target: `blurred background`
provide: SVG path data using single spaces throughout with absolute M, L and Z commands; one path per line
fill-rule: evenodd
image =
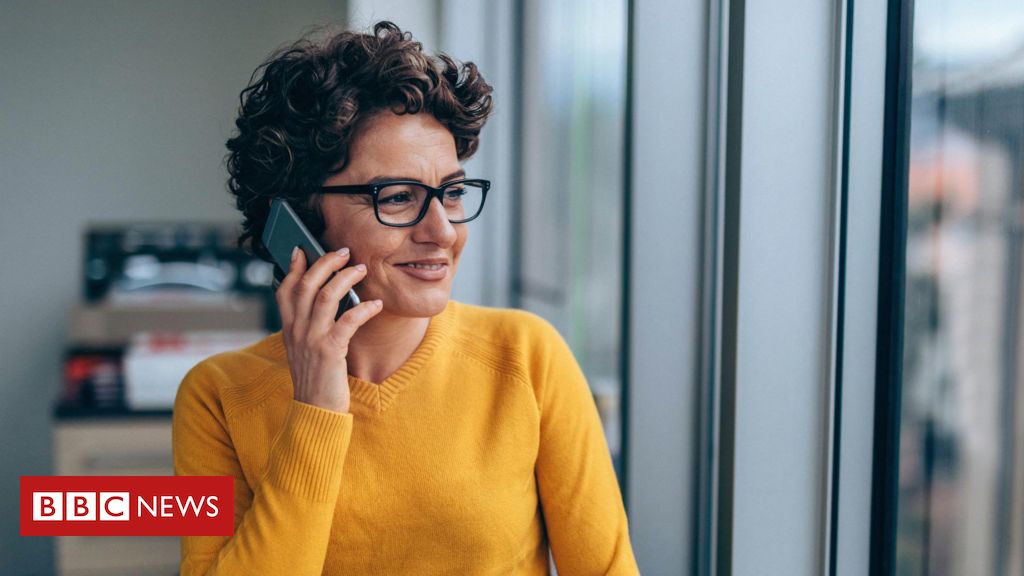
M 993 0 L 978 1 L 917 1 L 914 19 L 913 76 L 908 203 L 906 306 L 899 496 L 899 574 L 916 575 L 1020 574 L 1024 569 L 1024 392 L 1022 309 L 1024 286 L 1021 273 L 1024 241 L 1024 6 L 1020 2 Z
M 1024 5 L 1018 0 L 779 0 L 769 4 L 727 0 L 297 0 L 286 3 L 0 0 L 0 240 L 7 264 L 0 295 L 0 574 L 176 574 L 179 542 L 173 538 L 21 538 L 17 528 L 19 475 L 171 474 L 170 410 L 179 380 L 200 358 L 244 345 L 278 329 L 269 266 L 234 247 L 240 218 L 226 189 L 225 142 L 232 133 L 240 91 L 267 55 L 319 26 L 365 28 L 389 18 L 433 51 L 476 63 L 494 91 L 495 111 L 466 172 L 493 181 L 486 209 L 472 227 L 452 298 L 481 305 L 531 309 L 551 321 L 569 342 L 592 387 L 625 500 L 636 555 L 644 574 L 874 574 L 974 576 L 1024 574 L 1024 331 Z

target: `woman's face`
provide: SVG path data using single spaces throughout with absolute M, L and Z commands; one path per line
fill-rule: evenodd
M 371 195 L 326 194 L 320 199 L 326 227 L 323 238 L 325 251 L 348 246 L 351 251 L 350 265 L 361 263 L 367 265 L 367 276 L 355 289 L 362 300 L 381 299 L 385 305 L 382 314 L 412 317 L 428 317 L 440 313 L 447 304 L 460 256 L 468 235 L 466 224 L 451 224 L 444 209 L 436 199 L 431 199 L 429 211 L 416 226 L 401 228 L 385 226 L 375 218 Z M 453 135 L 431 115 L 426 113 L 398 115 L 385 110 L 369 119 L 359 131 L 351 147 L 349 164 L 344 171 L 327 179 L 324 185 L 365 184 L 378 177 L 415 180 L 437 187 L 443 182 L 462 177 Z M 437 280 L 421 279 L 400 264 L 441 257 L 447 261 L 442 279 Z

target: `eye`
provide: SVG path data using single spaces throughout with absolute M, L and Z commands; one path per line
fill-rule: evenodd
M 446 196 L 450 199 L 458 200 L 467 193 L 464 187 L 459 187 L 446 190 Z
M 399 192 L 401 193 L 392 194 L 378 199 L 378 204 L 383 205 L 398 206 L 409 202 L 412 200 L 412 196 L 407 192 Z

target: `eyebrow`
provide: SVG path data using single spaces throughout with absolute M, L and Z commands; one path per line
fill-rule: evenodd
M 370 179 L 367 183 L 372 184 L 377 184 L 388 181 L 401 180 L 406 180 L 419 182 L 423 182 L 417 178 L 401 176 L 381 175 Z M 450 174 L 449 174 L 442 178 L 442 183 L 458 178 L 465 177 L 466 174 L 464 169 L 460 169 Z

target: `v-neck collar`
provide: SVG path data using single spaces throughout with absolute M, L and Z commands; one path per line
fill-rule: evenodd
M 448 338 L 455 323 L 458 305 L 456 301 L 449 299 L 444 310 L 431 318 L 423 339 L 406 362 L 401 365 L 398 370 L 386 378 L 379 384 L 348 375 L 351 399 L 378 414 L 383 413 L 393 404 L 399 393 L 409 385 L 421 371 L 436 351 Z M 287 356 L 282 334 L 279 330 L 266 338 L 270 355 L 277 366 L 272 379 L 281 380 L 293 391 L 293 386 L 287 361 Z

